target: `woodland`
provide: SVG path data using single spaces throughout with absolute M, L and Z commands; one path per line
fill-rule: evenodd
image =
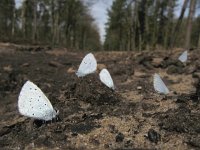
M 181 7 L 178 0 L 115 0 L 108 12 L 108 20 L 106 24 L 106 30 L 105 41 L 100 41 L 99 29 L 89 11 L 90 6 L 91 7 L 100 0 L 89 1 L 87 0 L 33 0 L 23 0 L 21 6 L 17 8 L 14 0 L 2 0 L 0 3 L 0 29 L 0 41 L 30 44 L 35 44 L 57 46 L 65 47 L 69 49 L 82 50 L 82 51 L 90 49 L 95 51 L 99 50 L 130 51 L 135 51 L 161 49 L 169 49 L 177 47 L 186 48 L 200 47 L 200 18 L 199 13 L 200 1 L 196 0 L 185 0 Z M 181 9 L 179 14 L 177 14 L 177 9 Z

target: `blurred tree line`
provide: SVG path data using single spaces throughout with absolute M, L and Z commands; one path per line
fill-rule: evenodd
M 185 0 L 181 9 L 180 15 L 174 14 L 178 7 L 179 0 L 113 0 L 113 4 L 111 8 L 108 12 L 109 19 L 107 23 L 106 34 L 104 45 L 104 50 L 133 50 L 170 49 L 174 47 L 182 47 L 187 48 L 196 47 L 200 47 L 200 16 L 194 18 L 195 12 L 200 6 L 200 0 Z M 102 48 L 97 26 L 93 23 L 94 21 L 88 10 L 90 3 L 95 3 L 100 0 L 89 1 L 91 0 L 23 0 L 22 5 L 16 9 L 15 0 L 0 0 L 0 40 L 12 42 L 34 44 L 39 44 L 55 46 L 64 46 L 71 49 L 92 50 L 98 50 Z M 189 9 L 188 14 L 186 17 L 186 9 Z
M 93 18 L 91 16 L 88 11 L 88 6 L 84 5 L 82 0 L 23 0 L 22 5 L 17 9 L 15 5 L 15 0 L 0 0 L 0 41 L 11 41 L 19 43 L 38 44 L 46 44 L 54 46 L 64 46 L 68 48 L 74 49 L 78 49 L 97 50 L 101 49 L 101 43 L 100 38 L 97 27 L 93 22 Z
M 176 18 L 175 12 L 178 8 L 178 0 L 115 0 L 111 8 L 108 12 L 109 18 L 107 25 L 104 47 L 105 50 L 134 50 L 165 49 L 169 49 L 175 47 L 185 47 L 183 48 L 200 47 L 200 16 L 194 18 L 195 11 L 200 5 L 200 0 L 184 0 L 180 15 Z M 185 11 L 187 8 L 189 11 L 188 16 L 184 18 Z

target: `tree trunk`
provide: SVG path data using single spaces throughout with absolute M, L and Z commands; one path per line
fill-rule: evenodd
M 25 40 L 26 36 L 26 19 L 25 15 L 26 9 L 26 1 L 28 0 L 24 0 L 23 3 L 21 16 L 22 20 L 22 31 L 23 37 Z
M 14 39 L 15 33 L 15 25 L 16 13 L 15 6 L 13 9 L 12 23 L 12 27 L 11 31 L 12 39 Z
M 200 49 L 200 35 L 199 33 L 198 44 L 197 48 Z
M 119 30 L 119 45 L 117 50 L 121 50 L 119 51 L 123 50 L 123 43 L 122 39 L 123 41 L 122 36 L 122 27 L 120 27 Z
M 174 4 L 175 6 L 174 1 L 170 1 L 172 0 L 168 1 L 169 8 L 168 11 L 168 16 L 167 14 L 168 18 L 167 25 L 165 31 L 164 41 L 164 45 L 165 49 L 168 49 L 170 45 L 168 44 L 170 44 L 170 40 L 172 36 L 171 37 L 170 31 L 172 31 L 173 27 L 173 20 L 174 6 Z
M 132 45 L 133 41 L 132 36 L 133 32 L 132 31 L 132 27 L 130 27 L 129 30 L 129 50 L 132 51 L 133 49 Z
M 50 3 L 51 9 L 51 29 L 52 41 L 53 46 L 55 43 L 55 11 L 54 0 L 51 0 L 51 5 Z
M 56 16 L 56 17 L 55 21 L 56 19 L 55 24 L 56 38 L 56 43 L 59 44 L 60 40 L 60 34 L 59 30 L 60 32 L 59 25 L 59 14 L 57 11 Z
M 138 48 L 140 52 L 142 49 L 142 34 L 140 28 L 141 28 L 140 23 L 138 18 L 137 20 L 138 29 L 139 33 L 138 31 L 139 37 Z
M 34 7 L 33 14 L 34 18 L 33 23 L 33 27 L 32 38 L 32 42 L 35 43 L 36 42 L 37 34 L 37 0 L 34 0 L 33 2 L 34 4 L 33 9 Z
M 136 36 L 137 24 L 136 26 L 137 16 L 136 18 L 137 14 L 137 4 L 136 3 L 132 6 L 134 7 L 133 11 L 134 10 L 133 14 L 132 18 L 133 16 L 132 23 L 132 34 L 131 34 L 133 41 L 132 45 L 132 49 L 135 50 L 136 48 Z
M 148 10 L 148 2 L 146 2 L 145 7 L 145 27 L 144 38 L 144 42 L 145 46 L 144 44 L 146 50 L 149 50 L 149 43 L 148 39 L 149 33 L 149 23 Z
M 137 7 L 139 7 L 136 1 L 134 11 L 135 11 L 134 14 L 135 20 L 134 18 L 135 29 L 134 27 L 135 33 L 135 46 L 140 52 L 141 50 L 142 44 L 142 40 L 141 29 L 140 31 L 141 28 L 139 18 L 139 11 L 138 13 L 139 8 Z
M 181 27 L 182 20 L 184 16 L 185 11 L 187 7 L 188 1 L 190 0 L 184 0 L 184 3 L 181 10 L 181 13 L 175 26 L 174 30 L 173 34 L 174 32 L 174 34 L 171 39 L 170 44 L 170 48 L 174 47 L 178 33 L 179 33 L 180 25 Z
M 195 12 L 196 0 L 191 0 L 190 3 L 190 8 L 188 18 L 187 28 L 186 33 L 186 42 L 185 47 L 186 49 L 190 48 L 191 44 L 190 46 L 191 37 L 192 27 L 193 18 L 195 14 Z
M 152 49 L 155 49 L 156 47 L 157 42 L 158 40 L 157 41 L 158 37 L 158 20 L 157 22 L 158 16 L 158 12 L 160 5 L 160 1 L 158 0 L 156 0 L 155 4 L 154 8 L 155 6 L 154 11 L 154 12 L 153 16 L 154 14 L 153 18 L 154 22 L 153 23 L 153 33 L 151 34 L 153 34 L 152 38 L 151 42 L 152 40 L 151 45 Z

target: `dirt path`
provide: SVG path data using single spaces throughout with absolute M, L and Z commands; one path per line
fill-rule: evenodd
M 196 86 L 200 75 L 200 60 L 196 54 L 200 52 L 196 50 L 190 52 L 189 62 L 185 65 L 177 61 L 177 57 L 181 53 L 178 49 L 171 56 L 169 53 L 160 51 L 152 52 L 133 53 L 119 52 L 98 52 L 94 54 L 98 62 L 98 71 L 94 74 L 89 75 L 83 78 L 77 78 L 74 72 L 78 67 L 85 54 L 70 52 L 66 50 L 34 49 L 19 49 L 0 54 L 0 114 L 0 147 L 4 149 L 93 149 L 134 149 L 138 148 L 143 149 L 200 149 L 200 105 L 199 101 L 200 91 L 200 86 Z M 60 111 L 60 121 L 46 124 L 21 116 L 18 111 L 17 106 L 17 98 L 22 86 L 26 80 L 31 80 L 40 87 L 50 100 L 53 106 Z M 153 73 L 159 73 L 172 93 L 166 96 L 155 93 L 153 88 L 152 77 Z M 104 67 L 108 68 L 112 76 L 117 89 L 114 91 L 106 87 L 99 81 L 98 72 Z M 7 47 L 1 48 L 0 51 L 5 52 Z

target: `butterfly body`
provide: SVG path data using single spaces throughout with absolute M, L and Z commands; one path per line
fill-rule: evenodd
M 153 83 L 155 91 L 159 92 L 157 93 L 168 94 L 169 93 L 169 89 L 167 88 L 165 84 L 162 80 L 159 75 L 155 73 L 154 76 Z
M 40 89 L 39 87 L 38 87 L 33 83 L 29 81 L 27 81 L 23 86 L 18 99 L 18 107 L 20 114 L 24 115 L 25 116 L 40 120 L 44 120 L 46 121 L 51 120 L 57 116 L 59 114 L 54 110 L 52 105 L 48 99 Z
M 187 51 L 184 51 L 179 57 L 178 59 L 182 62 L 183 62 L 183 63 L 187 61 L 188 53 Z
M 115 89 L 113 81 L 111 76 L 107 69 L 102 69 L 99 75 L 101 82 L 103 83 L 110 88 L 112 88 L 114 90 Z
M 95 58 L 93 54 L 91 53 L 90 53 L 86 55 L 83 59 L 81 63 L 77 72 L 76 73 L 77 76 L 79 77 L 83 77 L 87 75 L 95 72 L 97 68 L 97 63 Z

